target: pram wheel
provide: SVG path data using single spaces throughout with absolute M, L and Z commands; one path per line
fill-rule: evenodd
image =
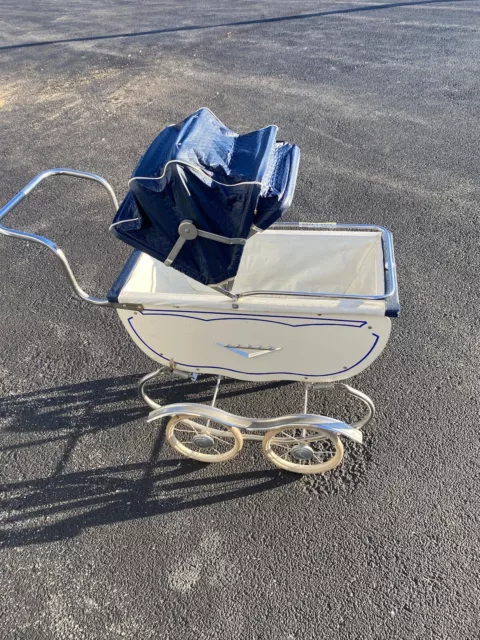
M 330 432 L 310 427 L 302 428 L 286 426 L 272 429 L 265 434 L 262 443 L 262 447 L 264 454 L 275 466 L 288 471 L 301 474 L 315 474 L 324 473 L 334 468 L 342 461 L 344 452 L 343 445 L 338 435 Z
M 189 416 L 174 416 L 169 422 L 166 429 L 166 437 L 170 445 L 177 451 L 187 457 L 206 463 L 217 463 L 226 461 L 237 455 L 242 448 L 243 444 L 242 434 L 238 428 L 230 428 L 216 422 L 197 416 L 193 418 Z

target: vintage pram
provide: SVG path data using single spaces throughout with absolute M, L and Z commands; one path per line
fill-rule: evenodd
M 341 436 L 362 443 L 361 429 L 374 417 L 374 405 L 369 397 L 343 382 L 369 367 L 388 342 L 392 320 L 399 312 L 393 244 L 389 231 L 379 226 L 324 223 L 276 223 L 292 201 L 300 153 L 296 146 L 276 141 L 277 128 L 272 126 L 240 137 L 225 127 L 208 109 L 201 109 L 179 124 L 167 127 L 154 141 L 134 171 L 126 198 L 119 208 L 110 184 L 98 175 L 66 169 L 50 169 L 39 174 L 0 210 L 0 220 L 48 176 L 66 175 L 98 182 L 108 191 L 117 212 L 110 229 L 135 249 L 105 299 L 94 298 L 81 289 L 63 252 L 51 241 L 41 236 L 0 226 L 1 234 L 46 245 L 59 259 L 77 296 L 93 305 L 115 308 L 134 343 L 162 367 L 144 377 L 139 384 L 140 395 L 152 410 L 148 421 L 169 417 L 166 434 L 169 443 L 183 455 L 205 462 L 224 462 L 241 451 L 243 440 L 261 440 L 264 454 L 276 467 L 299 473 L 321 473 L 336 467 L 344 457 Z M 306 385 L 302 413 L 268 419 L 255 419 L 231 414 L 215 406 L 222 376 L 249 381 L 297 381 Z M 161 406 L 146 393 L 146 385 L 166 369 L 174 376 L 196 380 L 200 373 L 218 377 L 211 406 L 186 402 Z M 365 417 L 351 425 L 328 416 L 308 414 L 308 390 L 339 387 L 365 405 Z

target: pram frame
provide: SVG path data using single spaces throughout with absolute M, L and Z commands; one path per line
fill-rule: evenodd
M 374 416 L 375 410 L 372 400 L 365 394 L 344 383 L 305 383 L 304 413 L 270 419 L 256 419 L 233 415 L 215 407 L 222 376 L 218 376 L 211 406 L 193 403 L 179 403 L 163 406 L 154 401 L 145 390 L 146 385 L 161 374 L 167 366 L 146 375 L 140 380 L 138 388 L 141 397 L 152 410 L 148 418 L 149 422 L 169 416 L 171 422 L 189 416 L 200 417 L 208 422 L 200 433 L 208 432 L 210 421 L 215 421 L 226 427 L 237 440 L 241 439 L 263 441 L 264 451 L 267 455 L 265 443 L 277 432 L 283 433 L 282 429 L 298 428 L 305 437 L 308 429 L 319 433 L 314 439 L 333 438 L 329 434 L 345 436 L 357 442 L 362 442 L 361 429 L 369 423 Z M 393 246 L 390 231 L 379 225 L 296 222 L 279 222 L 271 227 L 285 230 L 289 229 L 371 231 L 380 232 L 382 239 L 385 292 L 381 294 L 355 294 L 300 291 L 250 290 L 235 294 L 221 287 L 212 286 L 216 291 L 220 291 L 231 299 L 233 309 L 238 309 L 240 301 L 244 298 L 254 296 L 283 296 L 309 298 L 323 298 L 386 301 L 397 295 L 397 280 Z M 360 401 L 366 408 L 365 416 L 352 425 L 324 416 L 307 413 L 309 390 L 314 389 L 326 390 L 341 387 L 346 393 Z M 77 297 L 92 305 L 120 309 L 143 310 L 143 304 L 111 302 L 111 300 L 90 295 L 80 286 L 65 255 L 55 242 L 43 236 L 7 227 L 0 223 L 0 234 L 26 241 L 31 241 L 47 247 L 61 262 L 69 283 Z M 0 221 L 17 206 L 30 193 L 47 178 L 63 175 L 88 180 L 101 185 L 107 192 L 115 209 L 118 210 L 118 203 L 113 187 L 103 178 L 96 174 L 63 168 L 56 168 L 42 171 L 0 209 Z M 313 466 L 311 471 L 302 466 L 303 462 L 299 460 L 298 464 L 290 463 L 283 465 L 273 462 L 282 468 L 300 473 L 316 473 Z M 174 370 L 170 373 L 181 378 L 196 380 L 197 374 Z M 310 440 L 304 437 L 303 448 L 308 447 Z M 242 436 L 233 435 L 242 430 Z M 339 459 L 344 455 L 341 447 Z M 282 442 L 282 436 L 276 442 Z

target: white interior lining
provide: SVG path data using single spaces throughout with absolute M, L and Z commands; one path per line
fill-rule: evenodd
M 249 239 L 245 247 L 239 270 L 232 289 L 233 294 L 253 290 L 340 293 L 363 295 L 378 295 L 384 293 L 383 248 L 380 232 L 336 231 L 292 231 L 273 230 L 259 233 Z M 119 296 L 119 301 L 166 305 L 199 305 L 211 307 L 232 305 L 227 297 L 211 288 L 196 281 L 143 253 Z M 287 297 L 259 297 L 243 299 L 251 306 L 288 306 L 290 310 L 317 307 L 351 309 L 372 309 L 383 312 L 385 308 L 385 301 L 365 301 Z
M 359 231 L 341 231 L 271 230 L 254 236 L 248 240 L 244 250 L 239 270 L 232 289 L 233 293 L 255 290 L 342 293 L 365 295 L 384 294 L 383 260 L 383 252 L 380 232 Z

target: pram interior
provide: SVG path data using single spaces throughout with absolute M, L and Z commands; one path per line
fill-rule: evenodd
M 288 306 L 290 310 L 296 307 L 301 314 L 312 308 L 336 309 L 344 312 L 350 310 L 378 315 L 385 315 L 386 305 L 385 300 L 366 300 L 299 297 L 293 298 L 269 292 L 317 292 L 366 295 L 382 295 L 385 289 L 384 263 L 381 232 L 324 230 L 320 231 L 271 229 L 250 238 L 245 247 L 239 269 L 231 290 L 231 294 L 238 295 L 253 290 L 265 292 L 254 297 L 245 297 L 245 304 L 263 307 Z M 184 304 L 204 306 L 231 306 L 231 301 L 223 294 L 186 276 L 145 254 L 136 251 L 129 261 L 108 296 L 113 302 L 147 304 Z

